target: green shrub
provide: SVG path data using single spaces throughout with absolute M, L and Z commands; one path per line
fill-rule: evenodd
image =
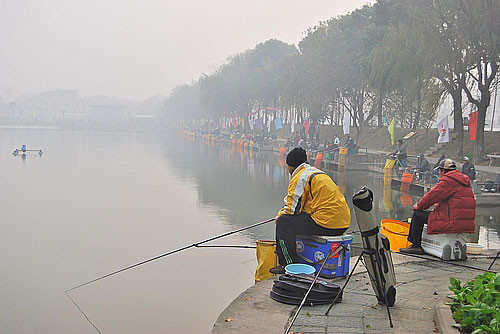
M 450 284 L 449 288 L 454 294 L 449 297 L 453 300 L 449 304 L 453 313 L 453 317 L 458 324 L 462 333 L 482 334 L 485 333 L 500 333 L 500 274 L 490 273 L 476 276 L 473 280 L 469 281 L 462 285 L 460 281 L 452 277 L 450 279 Z

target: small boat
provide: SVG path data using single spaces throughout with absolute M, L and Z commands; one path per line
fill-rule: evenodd
M 15 156 L 20 155 L 18 154 L 25 155 L 28 153 L 35 152 L 41 157 L 43 155 L 43 151 L 40 149 L 36 150 L 32 149 L 27 149 L 27 145 L 25 144 L 23 144 L 20 149 L 17 148 L 11 153 Z

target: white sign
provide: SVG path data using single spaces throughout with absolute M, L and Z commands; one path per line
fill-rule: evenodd
M 345 135 L 350 134 L 350 113 L 348 112 L 344 112 L 343 127 L 343 132 Z
M 446 116 L 437 123 L 437 128 L 439 132 L 438 143 L 439 144 L 445 143 L 449 143 L 449 134 L 448 117 Z

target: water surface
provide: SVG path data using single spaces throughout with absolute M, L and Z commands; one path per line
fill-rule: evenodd
M 65 290 L 75 285 L 158 254 L 273 217 L 282 203 L 289 178 L 286 168 L 277 155 L 270 153 L 252 153 L 221 145 L 208 145 L 199 141 L 191 141 L 175 135 L 91 132 L 71 132 L 42 129 L 0 129 L 0 227 L 0 260 L 4 267 L 0 281 L 0 325 L 4 333 L 96 333 L 64 295 Z M 256 264 L 254 250 L 205 248 L 187 250 L 74 291 L 72 295 L 86 313 L 104 333 L 158 333 L 162 332 L 197 333 L 209 332 L 219 313 L 241 292 L 252 284 Z M 344 191 L 348 200 L 359 187 L 366 184 L 375 191 L 374 211 L 377 219 L 390 218 L 405 219 L 411 215 L 411 205 L 418 199 L 411 194 L 386 188 L 381 174 L 353 171 L 342 174 L 331 172 L 332 177 Z M 270 224 L 214 242 L 220 245 L 252 245 L 256 239 L 274 239 L 274 225 Z M 498 216 L 496 212 L 478 210 L 478 222 L 494 244 L 498 237 Z M 14 157 L 9 153 L 23 144 L 46 151 L 43 156 Z M 354 220 L 350 231 L 358 230 Z M 473 236 L 474 241 L 479 238 L 479 232 Z

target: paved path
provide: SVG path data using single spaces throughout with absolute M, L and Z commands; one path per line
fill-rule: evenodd
M 336 304 L 328 316 L 323 315 L 329 306 L 303 307 L 290 333 L 429 333 L 437 332 L 433 319 L 434 313 L 433 308 L 436 303 L 441 303 L 448 293 L 449 278 L 453 277 L 463 280 L 469 280 L 480 272 L 439 262 L 420 260 L 400 255 L 394 254 L 395 265 L 397 281 L 397 297 L 395 306 L 390 309 L 395 328 L 390 329 L 385 306 L 378 305 L 366 272 L 359 270 L 353 276 L 340 304 Z M 256 333 L 282 333 L 297 308 L 272 301 L 268 294 L 272 286 L 272 280 L 268 280 L 252 287 L 237 298 L 221 315 L 214 326 L 213 333 L 221 334 L 234 333 L 245 334 Z M 487 258 L 469 259 L 465 264 L 486 268 L 492 260 Z M 500 260 L 493 269 L 500 271 Z M 338 280 L 338 284 L 343 284 L 344 280 Z
M 480 172 L 490 174 L 496 175 L 500 174 L 500 167 L 492 166 L 487 166 L 475 165 L 475 169 Z M 382 155 L 386 156 L 390 154 L 391 152 L 367 149 L 367 153 L 378 155 Z M 438 158 L 428 157 L 426 157 L 431 164 L 435 164 L 438 160 Z M 457 163 L 461 165 L 462 161 L 457 161 Z

